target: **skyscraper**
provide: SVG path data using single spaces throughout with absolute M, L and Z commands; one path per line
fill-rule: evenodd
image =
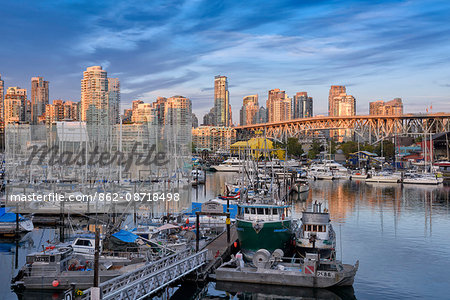
M 4 82 L 1 78 L 1 73 L 0 75 L 0 133 L 3 133 L 4 131 L 4 126 L 5 122 L 4 117 Z
M 203 126 L 213 126 L 215 122 L 215 107 L 212 107 L 208 113 L 204 115 L 203 120 Z
M 31 124 L 38 124 L 39 120 L 43 120 L 45 115 L 46 109 L 46 105 L 49 104 L 49 81 L 44 81 L 43 77 L 32 77 L 31 82 Z
M 370 102 L 369 105 L 370 106 L 369 113 L 371 115 L 402 115 L 403 113 L 403 106 L 402 99 L 400 98 L 396 98 L 392 100 L 387 102 L 381 101 Z
M 19 87 L 9 87 L 4 98 L 4 110 L 5 124 L 19 122 L 27 122 L 31 121 L 27 119 L 27 109 L 28 111 L 27 104 L 28 106 L 27 97 L 27 93 L 26 89 L 22 89 Z
M 268 122 L 274 122 L 287 120 L 291 119 L 291 99 L 286 95 L 285 91 L 281 91 L 278 89 L 274 89 L 269 91 L 268 95 L 268 99 L 266 103 L 268 119 Z
M 346 94 L 346 90 L 345 86 L 331 86 L 329 93 L 329 100 L 328 115 L 331 116 L 337 116 L 337 108 L 335 98 L 336 97 L 342 94 Z
M 110 115 L 109 116 L 111 124 L 118 124 L 120 121 L 120 82 L 118 78 L 108 78 L 108 103 L 110 111 Z
M 107 72 L 100 66 L 87 67 L 83 74 L 83 78 L 81 81 L 81 120 L 93 124 L 109 124 L 108 115 L 109 115 L 108 94 L 108 87 Z
M 292 117 L 293 119 L 302 118 L 312 117 L 313 115 L 313 101 L 312 97 L 308 97 L 307 92 L 298 92 L 294 97 L 293 95 L 292 106 Z
M 186 146 L 190 145 L 191 141 L 192 119 L 192 105 L 190 99 L 182 96 L 177 95 L 169 98 L 165 101 L 164 112 L 164 129 L 166 133 L 166 137 L 175 142 L 180 146 L 184 145 Z
M 232 122 L 231 117 L 231 106 L 229 102 L 229 95 L 227 77 L 218 75 L 219 76 L 215 76 L 214 87 L 214 114 L 215 120 L 214 125 L 217 126 L 227 126 L 225 127 L 231 126 Z
M 256 124 L 257 122 L 257 116 L 259 109 L 258 99 L 258 95 L 257 94 L 255 95 L 250 95 L 243 98 L 243 105 L 240 111 L 240 125 L 245 125 Z

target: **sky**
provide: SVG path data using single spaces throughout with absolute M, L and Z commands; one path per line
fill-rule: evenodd
M 121 82 L 122 109 L 130 107 L 131 101 L 139 99 L 152 103 L 158 96 L 182 95 L 191 99 L 194 111 L 201 122 L 203 116 L 213 105 L 214 75 L 227 75 L 234 123 L 238 124 L 243 95 L 258 94 L 260 104 L 265 106 L 268 90 L 276 88 L 286 91 L 290 97 L 300 91 L 306 91 L 314 100 L 314 115 L 327 115 L 329 85 L 346 85 L 348 94 L 355 96 L 357 103 L 357 114 L 368 114 L 369 101 L 383 100 L 387 101 L 400 96 L 403 100 L 405 113 L 423 112 L 432 105 L 432 112 L 450 112 L 450 1 L 283 1 L 264 1 L 260 0 L 232 1 L 197 0 L 189 1 L 74 1 L 18 1 L 3 1 L 0 13 L 0 73 L 6 85 L 30 89 L 31 76 L 41 76 L 50 81 L 50 99 L 79 101 L 82 72 L 89 66 L 100 65 L 108 72 L 108 77 L 118 77 Z

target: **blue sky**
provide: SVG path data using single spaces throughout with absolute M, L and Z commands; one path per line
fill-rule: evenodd
M 89 65 L 102 65 L 108 72 L 108 77 L 120 77 L 122 88 L 122 105 L 125 109 L 136 98 L 151 102 L 159 96 L 185 95 L 192 100 L 194 112 L 201 118 L 213 104 L 213 77 L 219 74 L 228 76 L 234 123 L 237 123 L 243 95 L 259 93 L 260 103 L 265 105 L 268 89 L 281 88 L 291 96 L 299 91 L 307 91 L 314 99 L 314 114 L 326 114 L 328 89 L 331 84 L 346 84 L 348 93 L 357 97 L 357 114 L 368 114 L 368 101 L 390 100 L 397 96 L 404 99 L 405 112 L 424 112 L 427 106 L 433 104 L 433 112 L 450 111 L 450 1 L 252 1 L 153 1 L 3 1 L 0 13 L 0 70 L 6 86 L 19 86 L 29 89 L 31 76 L 43 76 L 50 81 L 50 99 L 79 100 L 82 71 Z

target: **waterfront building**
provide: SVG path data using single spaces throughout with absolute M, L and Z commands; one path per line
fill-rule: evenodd
M 43 77 L 32 77 L 31 82 L 31 124 L 39 124 L 39 119 L 43 120 L 45 115 L 46 109 L 46 105 L 49 104 L 49 82 L 44 80 Z
M 111 124 L 118 124 L 120 121 L 120 82 L 118 78 L 108 78 L 108 102 L 110 115 L 109 116 Z
M 197 150 L 197 151 L 206 150 L 214 152 L 219 151 L 224 152 L 228 152 L 230 148 L 231 144 L 235 143 L 236 139 L 236 130 L 231 127 L 207 126 L 200 126 L 196 128 L 192 128 L 192 141 Z
M 64 118 L 65 120 L 78 121 L 80 120 L 80 102 L 66 101 L 64 103 Z
M 403 113 L 403 106 L 402 99 L 400 98 L 396 98 L 388 102 L 380 101 L 369 102 L 369 114 L 372 115 L 402 115 Z
M 254 95 L 250 95 L 243 98 L 243 103 L 242 107 L 240 111 L 240 125 L 247 125 L 256 124 L 257 122 L 257 118 L 259 110 L 258 97 L 257 93 Z
M 268 99 L 266 103 L 268 119 L 268 122 L 275 122 L 289 120 L 291 119 L 291 99 L 286 95 L 285 91 L 280 91 L 280 89 L 274 89 L 269 91 L 268 95 Z
M 235 155 L 239 155 L 239 152 L 250 154 L 256 161 L 262 157 L 272 157 L 276 156 L 279 159 L 284 159 L 284 150 L 276 148 L 272 140 L 262 137 L 254 137 L 247 141 L 240 141 L 233 143 L 230 147 L 230 152 Z
M 83 73 L 83 78 L 81 81 L 81 120 L 96 125 L 104 125 L 109 124 L 108 114 L 109 116 L 108 91 L 108 85 L 107 72 L 100 66 L 88 67 Z
M 157 112 L 154 105 L 150 103 L 140 103 L 135 106 L 135 107 L 133 111 L 132 118 L 132 122 L 135 123 L 154 123 L 158 124 L 158 117 Z
M 219 75 L 215 76 L 214 85 L 214 116 L 215 120 L 214 125 L 217 126 L 224 126 L 226 127 L 231 126 L 232 122 L 231 110 L 231 106 L 229 102 L 229 97 L 228 84 L 227 77 Z
M 292 119 L 305 118 L 312 117 L 313 115 L 313 101 L 312 97 L 308 97 L 307 92 L 299 92 L 293 96 L 292 103 L 292 109 L 291 107 L 292 115 Z
M 28 115 L 29 109 L 28 107 L 29 103 L 27 100 L 27 90 L 19 87 L 9 87 L 4 97 L 4 112 L 5 124 L 21 122 L 30 122 Z

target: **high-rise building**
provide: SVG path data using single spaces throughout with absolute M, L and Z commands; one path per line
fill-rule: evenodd
M 57 121 L 79 121 L 79 108 L 80 102 L 66 101 L 60 99 L 56 99 L 58 100 L 53 100 L 52 104 L 46 104 L 45 121 L 47 124 L 51 124 Z
M 44 80 L 43 77 L 32 77 L 31 82 L 31 124 L 35 124 L 39 123 L 39 120 L 43 120 L 45 118 L 46 106 L 49 102 L 49 82 Z
M 369 114 L 372 115 L 402 115 L 403 113 L 403 106 L 402 99 L 400 98 L 396 98 L 392 100 L 387 102 L 381 101 L 370 102 L 369 105 L 370 106 L 369 110 Z
M 218 75 L 219 76 L 215 76 L 214 87 L 214 112 L 215 120 L 214 125 L 219 126 L 225 126 L 227 127 L 232 125 L 231 114 L 231 106 L 229 102 L 229 95 L 227 77 Z
M 339 96 L 334 97 L 334 105 L 336 112 L 336 116 L 354 116 L 356 113 L 356 99 L 352 95 L 348 95 L 344 93 Z M 351 138 L 353 134 L 352 130 L 348 129 L 339 129 L 337 132 L 337 140 L 341 142 L 347 139 L 347 140 Z M 333 133 L 332 137 L 336 137 L 336 133 Z
M 28 112 L 28 108 L 27 93 L 26 89 L 22 89 L 19 87 L 9 87 L 4 98 L 4 112 L 5 124 L 13 123 L 18 122 L 29 122 L 27 110 Z
M 101 124 L 105 125 L 109 123 L 108 117 L 109 113 L 108 96 L 108 85 L 107 72 L 100 66 L 87 67 L 83 74 L 83 78 L 81 81 L 81 120 L 86 121 L 91 124 Z
M 259 124 L 266 123 L 267 121 L 267 109 L 262 106 L 259 109 L 257 116 L 257 122 L 255 123 Z
M 245 125 L 256 124 L 257 122 L 257 117 L 259 110 L 258 97 L 257 93 L 256 95 L 250 95 L 243 98 L 243 105 L 240 111 L 240 125 Z
M 4 126 L 5 122 L 4 115 L 4 82 L 1 78 L 1 73 L 0 75 L 0 132 L 3 133 L 4 131 Z
M 178 145 L 190 145 L 191 141 L 192 117 L 192 105 L 190 99 L 182 96 L 177 95 L 169 98 L 165 101 L 164 110 L 164 127 L 165 133 L 167 138 L 169 138 L 173 141 L 175 140 Z
M 67 120 L 79 121 L 80 119 L 80 102 L 66 101 L 64 104 L 64 119 Z
M 108 78 L 108 103 L 110 111 L 110 115 L 109 116 L 111 124 L 118 124 L 120 121 L 120 82 L 118 78 Z
M 135 123 L 147 123 L 158 124 L 158 119 L 157 112 L 155 108 L 154 104 L 146 103 L 139 103 L 135 108 L 133 111 L 132 116 L 132 122 Z
M 328 111 L 328 115 L 331 116 L 337 116 L 337 107 L 335 99 L 335 97 L 339 96 L 346 93 L 346 89 L 345 86 L 336 86 L 332 85 L 330 89 L 329 94 Z
M 215 122 L 215 107 L 212 107 L 208 113 L 204 115 L 203 120 L 203 126 L 212 126 Z
M 298 92 L 294 97 L 293 95 L 292 104 L 292 118 L 294 119 L 301 118 L 305 118 L 312 117 L 313 115 L 313 101 L 312 97 L 308 97 L 307 92 Z
M 193 128 L 197 128 L 198 126 L 198 120 L 197 116 L 193 113 L 192 114 L 192 126 Z
M 278 89 L 274 89 L 269 91 L 268 95 L 268 99 L 266 103 L 268 118 L 268 122 L 272 122 L 283 121 L 291 119 L 291 99 L 286 95 L 285 91 L 281 91 Z

